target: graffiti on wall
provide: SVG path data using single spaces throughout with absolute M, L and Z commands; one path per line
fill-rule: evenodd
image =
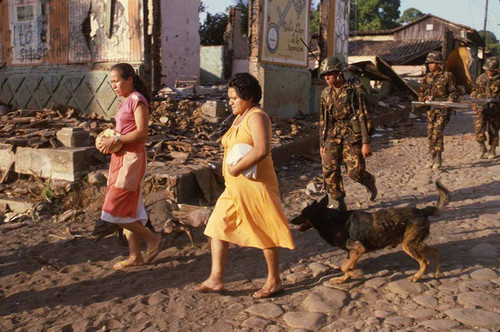
M 46 9 L 42 7 L 42 2 L 34 0 L 14 0 L 9 2 L 9 17 L 11 29 L 7 33 L 12 45 L 8 50 L 7 55 L 13 64 L 33 64 L 40 63 L 47 55 L 48 35 L 46 29 L 46 17 L 41 10 Z
M 261 61 L 286 65 L 301 66 L 307 66 L 307 49 L 304 44 L 308 44 L 309 14 L 310 0 L 264 0 L 264 6 L 263 25 L 264 29 L 263 34 L 264 38 L 261 44 Z
M 334 33 L 334 55 L 338 57 L 345 64 L 347 63 L 348 51 L 349 25 L 349 0 L 335 0 L 335 10 Z

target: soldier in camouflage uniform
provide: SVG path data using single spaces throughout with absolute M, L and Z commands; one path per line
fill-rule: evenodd
M 500 111 L 500 105 L 497 103 L 489 103 L 485 105 L 472 105 L 475 112 L 474 127 L 475 125 L 476 139 L 480 145 L 480 158 L 483 159 L 487 158 L 492 160 L 495 156 L 495 150 L 499 143 Z M 500 86 L 499 63 L 497 57 L 489 57 L 482 68 L 486 71 L 479 76 L 475 83 L 471 94 L 471 98 L 484 99 L 491 98 L 500 99 Z M 487 149 L 485 144 L 486 138 L 486 130 L 488 133 L 488 141 L 490 149 L 487 155 Z
M 456 86 L 455 79 L 452 73 L 443 71 L 442 66 L 442 54 L 438 51 L 432 51 L 427 56 L 425 63 L 427 64 L 429 71 L 425 76 L 419 90 L 419 101 L 433 100 L 440 101 L 456 101 L 458 97 L 458 91 Z M 447 108 L 435 108 L 431 107 L 427 112 L 429 149 L 432 158 L 430 163 L 425 166 L 436 170 L 442 169 L 442 153 L 444 148 L 443 133 L 444 129 L 450 118 L 451 113 L 451 109 Z
M 371 194 L 371 201 L 375 200 L 377 193 L 374 176 L 365 170 L 365 158 L 371 155 L 370 140 L 371 123 L 370 112 L 367 105 L 366 95 L 361 84 L 350 84 L 344 77 L 342 64 L 337 57 L 329 57 L 321 63 L 320 75 L 328 85 L 322 92 L 321 96 L 320 117 L 320 151 L 322 159 L 323 174 L 327 191 L 332 199 L 337 200 L 339 210 L 347 210 L 344 198 L 345 194 L 341 173 L 341 162 L 346 165 L 348 177 L 364 185 Z

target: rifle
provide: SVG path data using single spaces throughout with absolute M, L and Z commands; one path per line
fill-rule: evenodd
M 457 102 L 442 101 L 434 100 L 427 100 L 423 102 L 415 101 L 411 102 L 413 107 L 436 107 L 434 108 L 443 107 L 461 109 L 470 109 L 472 106 L 472 104 L 485 105 L 489 103 L 500 103 L 500 99 L 490 98 L 484 99 L 462 99 Z

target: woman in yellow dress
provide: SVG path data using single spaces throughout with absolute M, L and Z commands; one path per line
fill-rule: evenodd
M 195 290 L 202 292 L 221 291 L 224 287 L 223 275 L 230 243 L 242 246 L 262 249 L 267 264 L 268 272 L 266 284 L 252 295 L 257 298 L 269 297 L 282 290 L 282 283 L 279 273 L 279 260 L 278 247 L 294 249 L 294 244 L 287 221 L 282 210 L 277 180 L 271 155 L 271 141 L 272 131 L 270 118 L 258 105 L 262 96 L 261 88 L 256 78 L 247 73 L 240 73 L 233 76 L 228 85 L 228 95 L 233 114 L 237 115 L 232 125 L 221 139 L 224 147 L 223 172 L 226 189 L 219 198 L 208 222 L 204 233 L 211 238 L 212 263 L 210 276 L 203 282 L 195 286 Z M 251 149 L 236 163 L 227 162 L 228 156 L 234 145 L 243 143 L 251 145 Z M 245 176 L 244 172 L 256 165 L 256 173 Z

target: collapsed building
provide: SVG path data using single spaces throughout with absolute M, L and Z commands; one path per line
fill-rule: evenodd
M 462 86 L 462 92 L 470 93 L 473 81 L 481 73 L 481 65 L 476 59 L 483 59 L 483 39 L 475 29 L 437 17 L 431 14 L 427 14 L 403 26 L 390 30 L 368 31 L 352 31 L 349 40 L 349 62 L 368 61 L 376 62 L 377 57 L 388 63 L 397 74 L 405 79 L 412 87 L 417 88 L 421 79 L 425 73 L 425 57 L 431 51 L 441 51 L 445 60 L 445 69 L 453 73 L 458 85 Z

